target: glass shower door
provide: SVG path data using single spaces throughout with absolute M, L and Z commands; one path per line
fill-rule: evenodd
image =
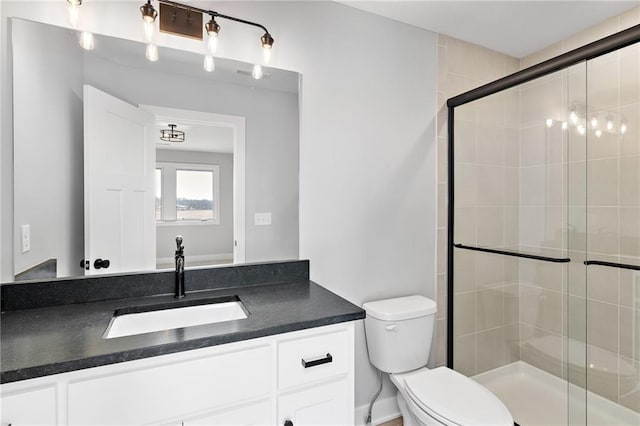
M 586 332 L 587 351 L 586 386 L 588 390 L 587 413 L 587 424 L 640 424 L 640 130 L 640 47 L 636 44 L 596 58 L 587 62 L 587 114 L 589 122 L 587 142 L 587 168 L 586 225 L 587 236 L 586 297 Z

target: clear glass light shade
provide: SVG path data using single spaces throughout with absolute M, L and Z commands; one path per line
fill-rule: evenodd
M 262 79 L 263 77 L 263 71 L 261 65 L 257 64 L 256 63 L 253 67 L 252 73 L 252 77 L 257 80 Z
M 269 65 L 271 62 L 272 54 L 272 50 L 271 46 L 264 46 L 263 49 L 263 57 L 264 63 L 265 65 Z
M 158 61 L 159 57 L 157 46 L 153 44 L 148 44 L 146 48 L 145 55 L 148 60 L 152 62 L 154 62 Z
M 217 52 L 218 44 L 218 34 L 216 33 L 211 33 L 211 34 L 207 36 L 207 48 L 208 52 L 212 55 L 216 53 Z
M 79 38 L 79 43 L 82 48 L 86 50 L 92 50 L 94 47 L 94 37 L 92 33 L 84 31 L 80 33 Z
M 68 3 L 68 13 L 69 21 L 72 27 L 74 28 L 78 28 L 79 24 L 80 14 L 80 8 L 78 4 L 70 3 Z
M 155 35 L 155 24 L 153 21 L 143 20 L 143 24 L 144 32 L 145 42 L 150 43 L 153 39 L 154 33 Z
M 203 68 L 204 66 L 205 71 L 209 72 L 213 72 L 215 69 L 215 64 L 213 56 L 207 54 L 204 58 Z

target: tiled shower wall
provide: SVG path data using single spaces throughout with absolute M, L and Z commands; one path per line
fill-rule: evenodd
M 437 239 L 437 275 L 438 315 L 437 319 L 435 356 L 437 366 L 446 364 L 447 264 L 447 117 L 446 100 L 458 94 L 517 71 L 519 63 L 517 59 L 479 46 L 442 35 L 438 35 L 438 74 L 437 78 L 438 102 L 437 124 L 438 140 L 437 178 L 438 182 Z M 495 265 L 491 265 L 493 257 L 471 255 L 466 260 L 473 262 L 473 268 L 469 268 L 468 284 L 461 299 L 466 305 L 467 328 L 464 332 L 463 342 L 472 356 L 468 360 L 469 369 L 476 370 L 476 358 L 479 353 L 481 367 L 494 367 L 493 347 L 496 340 L 505 341 L 504 305 L 504 292 L 505 282 L 495 282 Z M 473 140 L 493 140 L 493 134 L 499 134 L 492 154 L 481 160 L 484 171 L 480 174 L 488 179 L 492 176 L 500 178 L 506 173 L 504 159 L 504 136 L 506 119 L 505 114 L 514 113 L 504 98 L 497 103 L 487 102 L 467 114 L 464 123 L 464 131 Z M 469 195 L 474 199 L 460 213 L 470 220 L 468 230 L 471 240 L 466 242 L 474 244 L 479 232 L 483 235 L 492 234 L 492 228 L 479 226 L 476 220 L 476 213 L 489 218 L 498 226 L 497 217 L 492 214 L 496 211 L 503 213 L 505 202 L 503 194 L 497 199 L 490 199 L 479 208 L 477 201 L 477 187 Z M 475 161 L 475 152 L 468 153 Z M 502 232 L 493 235 L 503 238 Z M 504 265 L 499 265 L 501 272 Z

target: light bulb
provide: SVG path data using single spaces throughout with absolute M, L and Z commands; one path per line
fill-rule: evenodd
M 553 125 L 553 119 L 550 118 L 546 120 L 546 126 L 547 128 L 551 128 Z
M 620 128 L 620 133 L 624 135 L 625 134 L 627 130 L 627 126 L 626 121 L 623 120 L 621 123 Z
M 218 42 L 218 38 L 217 33 L 213 33 L 209 35 L 208 34 L 207 42 L 207 46 L 208 52 L 212 55 L 216 53 L 217 52 Z
M 598 121 L 596 117 L 593 117 L 590 122 L 592 127 L 592 128 L 596 128 L 598 125 Z
M 613 117 L 610 115 L 608 115 L 606 119 L 606 127 L 608 131 L 612 131 L 613 129 L 614 124 L 613 121 Z
M 204 69 L 208 72 L 213 72 L 215 69 L 215 64 L 213 56 L 207 54 L 204 58 L 204 66 L 203 64 Z
M 565 120 L 563 123 L 562 121 L 562 130 L 567 130 L 568 126 L 568 124 Z
M 155 23 L 152 21 L 146 20 L 143 20 L 143 26 L 144 30 L 145 42 L 150 43 L 152 42 L 155 31 Z
M 94 47 L 94 37 L 92 33 L 84 31 L 80 33 L 79 39 L 79 43 L 82 48 L 86 50 L 92 50 Z
M 149 61 L 154 62 L 158 61 L 159 57 L 157 46 L 153 44 L 148 44 L 146 48 L 145 56 Z
M 263 47 L 263 57 L 264 63 L 265 65 L 269 65 L 271 61 L 272 54 L 272 50 L 271 46 L 267 46 L 269 45 Z
M 602 136 L 602 130 L 598 129 L 595 131 L 595 135 L 598 139 L 599 138 Z
M 72 28 L 78 28 L 79 21 L 80 9 L 79 7 L 80 5 L 74 2 L 68 2 L 68 9 L 69 21 L 72 27 Z
M 584 126 L 581 124 L 577 126 L 577 130 L 580 135 L 584 135 L 586 130 Z
M 578 120 L 578 116 L 575 110 L 571 110 L 570 113 L 570 119 L 571 121 L 574 125 L 577 124 Z
M 262 68 L 260 64 L 254 64 L 252 72 L 252 77 L 257 80 L 262 79 L 263 77 L 263 72 Z
M 261 38 L 261 43 L 263 50 L 263 56 L 264 62 L 267 66 L 270 63 L 271 59 L 272 52 L 272 48 L 274 41 L 273 37 L 267 32 L 265 32 L 265 33 Z

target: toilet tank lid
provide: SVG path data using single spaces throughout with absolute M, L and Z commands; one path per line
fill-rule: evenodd
M 397 321 L 411 319 L 434 314 L 437 310 L 435 301 L 420 295 L 408 296 L 369 302 L 363 304 L 363 308 L 367 315 L 380 320 L 393 321 Z

